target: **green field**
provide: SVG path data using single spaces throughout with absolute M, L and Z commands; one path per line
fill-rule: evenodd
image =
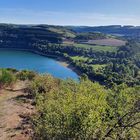
M 86 57 L 79 56 L 75 56 L 71 58 L 74 60 L 79 60 L 86 61 L 90 58 Z
M 49 27 L 49 30 L 58 34 L 60 34 L 66 37 L 68 37 L 73 38 L 77 36 L 72 32 L 63 28 L 60 28 L 56 27 L 58 28 L 53 27 Z
M 106 46 L 98 46 L 85 44 L 76 44 L 75 42 L 74 46 L 84 48 L 91 48 L 95 50 L 96 51 L 106 51 L 113 52 L 118 50 L 118 47 Z
M 98 64 L 94 64 L 93 66 L 92 64 L 93 69 L 96 71 L 101 69 L 107 66 L 108 65 L 103 64 L 103 65 Z
M 89 63 L 91 60 L 91 62 L 95 59 L 91 59 L 87 57 L 77 56 L 73 56 L 75 57 L 70 57 L 74 60 L 77 61 L 81 61 L 85 64 L 89 66 L 93 67 L 93 68 L 95 71 L 100 70 L 107 66 L 106 64 L 95 64 L 89 65 L 86 63 L 87 59 Z

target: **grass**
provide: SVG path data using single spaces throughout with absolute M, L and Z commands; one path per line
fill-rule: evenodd
M 107 66 L 104 64 L 103 65 L 99 64 L 95 64 L 93 65 L 92 66 L 95 71 L 96 71 L 105 67 Z
M 73 60 L 78 60 L 87 61 L 87 59 L 90 59 L 88 57 L 76 56 L 72 57 Z
M 118 50 L 118 47 L 108 46 L 98 46 L 94 45 L 82 44 L 76 44 L 75 42 L 74 46 L 76 47 L 87 48 L 91 48 L 96 51 L 105 51 L 114 52 Z
M 84 63 L 86 63 L 88 60 L 88 63 L 93 61 L 93 59 L 88 57 L 80 56 L 75 56 L 71 57 L 71 58 L 76 61 L 77 60 L 78 61 L 79 60 L 83 62 Z
M 89 59 L 92 61 L 94 59 L 91 59 L 87 57 L 77 56 L 73 56 L 75 57 L 70 57 L 74 60 L 80 60 L 84 62 L 85 62 Z M 105 67 L 106 67 L 106 64 L 94 64 L 92 65 L 91 65 L 95 71 L 96 71 Z M 85 64 L 86 64 L 87 63 L 85 63 Z
M 66 35 L 64 36 L 74 38 L 75 36 L 75 34 L 67 30 L 61 28 L 57 28 L 51 27 L 48 29 L 53 32 L 57 32 L 55 33 Z

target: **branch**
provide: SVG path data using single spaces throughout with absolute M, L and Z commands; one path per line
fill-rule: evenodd
M 137 110 L 132 111 L 134 112 L 129 112 L 122 116 L 114 125 L 107 133 L 104 137 L 103 140 L 105 140 L 106 137 L 110 137 L 109 136 L 114 129 L 122 126 L 117 126 L 119 123 L 120 122 L 127 116 L 130 114 L 131 117 L 133 113 L 134 114 L 137 113 Z M 140 123 L 140 122 L 136 122 L 138 123 L 134 123 L 133 125 L 130 126 L 133 126 L 139 123 Z M 126 127 L 125 126 L 125 128 L 126 128 Z

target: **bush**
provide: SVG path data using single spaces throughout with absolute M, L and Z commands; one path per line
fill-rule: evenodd
M 7 70 L 2 69 L 0 72 L 0 87 L 11 86 L 15 83 L 16 79 L 16 77 L 12 74 L 13 73 Z
M 106 101 L 106 91 L 103 89 L 97 84 L 93 86 L 90 86 L 93 84 L 86 82 L 79 85 L 75 83 L 69 81 L 68 83 L 63 83 L 66 85 L 62 85 L 62 86 L 59 91 L 55 92 L 49 93 L 44 97 L 40 95 L 37 96 L 37 106 L 39 110 L 40 114 L 35 120 L 35 131 L 38 137 L 41 137 L 43 140 L 48 139 L 89 139 L 93 138 L 102 137 L 104 133 L 103 134 L 104 131 L 100 132 L 100 131 L 105 129 L 105 122 L 101 120 L 103 120 L 106 114 L 105 113 L 107 107 L 108 109 L 108 105 Z M 86 89 L 85 87 L 88 87 L 92 87 L 90 88 Z
M 103 87 L 96 83 L 93 83 L 87 80 L 86 81 L 82 80 L 79 84 L 70 80 L 64 81 L 57 81 L 53 78 L 49 76 L 42 76 L 36 78 L 30 86 L 30 90 L 35 93 L 36 105 L 38 113 L 32 120 L 34 125 L 33 127 L 35 132 L 35 139 L 45 140 L 48 139 L 55 139 L 53 140 L 62 139 L 60 140 L 70 139 L 74 140 L 75 139 L 104 139 L 108 138 L 117 139 L 127 139 L 138 138 L 139 132 L 135 127 L 139 128 L 138 122 L 140 121 L 140 110 L 135 106 L 137 101 L 140 101 L 140 97 L 139 88 L 135 89 L 124 86 L 117 87 L 113 90 L 107 90 Z M 39 90 L 41 86 L 41 91 Z
M 27 91 L 34 99 L 36 96 L 36 94 L 41 93 L 39 94 L 44 94 L 49 92 L 52 91 L 56 91 L 56 88 L 58 91 L 58 85 L 60 81 L 60 80 L 54 78 L 50 75 L 36 75 L 35 79 L 32 81 L 30 83 L 27 89 Z
M 33 80 L 33 79 L 36 75 L 36 73 L 31 71 L 24 70 L 19 72 L 18 71 L 17 77 L 18 79 L 23 81 L 28 80 Z

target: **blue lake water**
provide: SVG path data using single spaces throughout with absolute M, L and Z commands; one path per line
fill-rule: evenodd
M 14 68 L 18 70 L 24 70 L 24 69 L 28 70 L 32 70 L 37 72 L 43 74 L 47 73 L 53 75 L 55 77 L 63 79 L 70 78 L 76 80 L 78 80 L 78 76 L 75 72 L 68 68 L 63 66 L 57 61 L 51 58 L 50 58 L 36 54 L 24 51 L 19 51 L 5 50 L 1 50 L 0 48 L 0 68 Z

